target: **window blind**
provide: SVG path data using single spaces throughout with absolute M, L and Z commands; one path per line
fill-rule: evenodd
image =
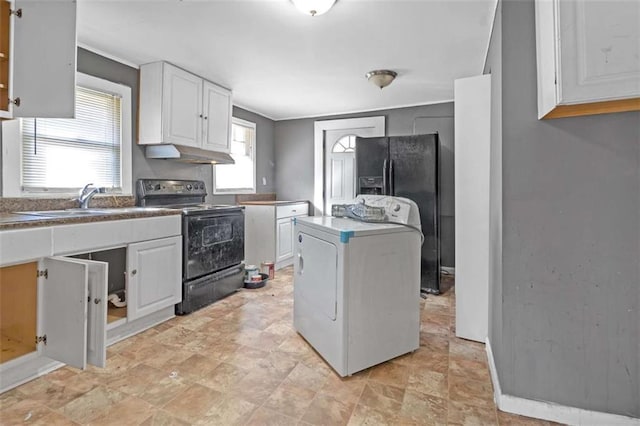
M 22 181 L 23 191 L 33 191 L 70 192 L 80 188 L 88 183 L 109 188 L 115 193 L 122 190 L 121 173 L 122 162 L 121 153 L 121 96 L 81 87 L 76 87 L 76 119 L 23 119 L 21 127 L 23 148 Z

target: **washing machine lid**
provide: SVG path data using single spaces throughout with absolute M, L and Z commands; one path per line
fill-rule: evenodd
M 339 218 L 328 216 L 314 216 L 310 217 L 296 218 L 296 221 L 305 226 L 342 237 L 346 236 L 347 238 L 386 234 L 402 232 L 418 232 L 408 227 L 400 225 L 383 223 L 371 223 L 361 222 L 354 219 L 344 218 Z

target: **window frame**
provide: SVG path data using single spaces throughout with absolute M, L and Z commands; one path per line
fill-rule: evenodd
M 70 196 L 77 196 L 77 191 L 23 191 L 22 186 L 22 159 L 23 145 L 20 118 L 2 122 L 2 197 L 35 198 L 64 198 Z M 129 196 L 133 195 L 132 174 L 132 120 L 131 87 L 83 73 L 77 72 L 76 86 L 81 86 L 90 89 L 121 96 L 121 168 L 122 190 L 110 192 L 108 194 Z
M 216 185 L 216 172 L 215 165 L 212 166 L 213 195 L 225 195 L 248 194 L 257 194 L 257 160 L 256 156 L 257 148 L 257 124 L 253 122 L 232 116 L 230 134 L 230 138 L 234 137 L 232 128 L 233 124 L 252 128 L 254 137 L 252 148 L 253 176 L 253 188 L 234 188 L 219 190 Z M 230 147 L 233 140 L 230 140 Z

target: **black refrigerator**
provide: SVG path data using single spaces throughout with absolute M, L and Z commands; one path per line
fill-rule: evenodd
M 421 291 L 433 294 L 440 294 L 440 249 L 439 226 L 438 153 L 439 142 L 437 133 L 421 135 L 366 138 L 356 137 L 356 146 L 357 194 L 375 194 L 396 196 L 411 199 L 418 205 L 424 239 L 421 256 Z

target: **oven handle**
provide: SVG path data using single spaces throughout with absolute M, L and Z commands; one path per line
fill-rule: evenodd
M 213 219 L 214 218 L 224 218 L 228 217 L 232 218 L 236 217 L 240 217 L 243 215 L 231 214 L 227 214 L 219 215 L 221 214 L 218 214 L 214 215 L 205 215 L 191 216 L 187 216 L 187 219 L 190 220 L 198 222 L 200 221 Z

